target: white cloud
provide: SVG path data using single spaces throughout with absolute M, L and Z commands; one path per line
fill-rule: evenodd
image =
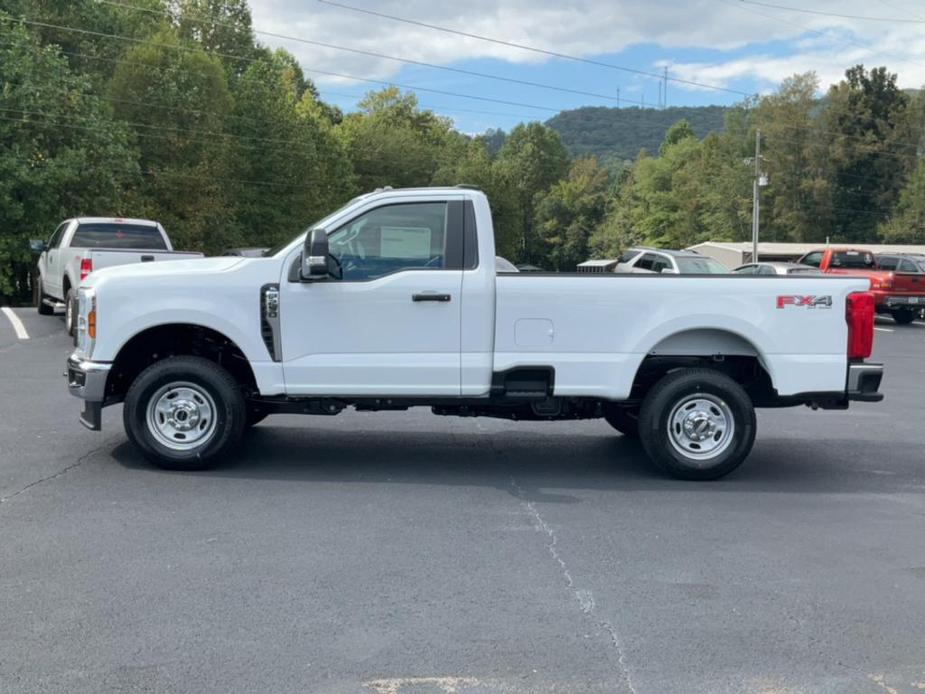
M 666 64 L 674 77 L 723 85 L 742 79 L 757 80 L 761 88 L 772 86 L 793 73 L 815 70 L 825 85 L 840 78 L 845 68 L 855 63 L 884 64 L 899 73 L 902 87 L 918 87 L 925 82 L 925 24 L 869 22 L 802 14 L 743 4 L 740 0 L 661 0 L 655 3 L 632 0 L 478 0 L 447 3 L 430 0 L 342 0 L 350 5 L 584 57 L 616 52 L 640 43 L 659 45 L 663 58 L 648 67 Z M 464 59 L 493 58 L 512 63 L 535 63 L 550 59 L 530 52 L 362 14 L 308 0 L 251 0 L 254 28 L 433 63 L 450 64 Z M 311 68 L 389 80 L 403 67 L 403 63 L 259 36 L 261 42 L 290 49 L 307 70 Z M 869 0 L 844 0 L 824 7 L 846 14 L 915 18 L 916 2 L 898 0 L 872 6 Z M 715 49 L 736 54 L 710 63 L 685 60 L 685 52 L 692 49 Z M 350 81 L 308 73 L 320 84 Z M 781 4 L 800 6 L 799 0 L 781 0 Z M 693 89 L 680 84 L 674 89 Z

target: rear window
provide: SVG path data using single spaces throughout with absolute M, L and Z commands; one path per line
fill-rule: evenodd
M 75 232 L 69 246 L 76 248 L 107 248 L 149 250 L 167 250 L 165 240 L 157 227 L 144 225 L 109 223 L 86 223 L 79 226 Z
M 723 265 L 714 259 L 706 257 L 701 258 L 683 257 L 678 257 L 676 260 L 680 273 L 685 274 L 728 274 L 729 270 Z
M 841 251 L 839 252 L 834 252 L 832 257 L 831 266 L 838 268 L 861 269 L 873 269 L 875 265 L 874 255 L 868 252 L 856 251 Z

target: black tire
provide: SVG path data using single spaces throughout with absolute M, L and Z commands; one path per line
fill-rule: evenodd
M 906 308 L 902 308 L 898 309 L 893 309 L 891 313 L 894 320 L 897 324 L 909 324 L 917 318 L 919 313 L 918 310 Z
M 66 294 L 65 301 L 65 328 L 68 335 L 74 338 L 76 344 L 77 301 L 76 292 L 73 288 L 69 288 Z
M 54 311 L 54 307 L 44 303 L 47 296 L 44 292 L 40 276 L 36 276 L 34 287 L 34 299 L 38 314 L 43 315 L 53 315 Z
M 604 407 L 604 418 L 611 427 L 626 437 L 637 438 L 639 435 L 638 427 L 639 419 L 639 413 L 638 409 L 625 408 L 617 405 L 607 403 Z
M 738 467 L 748 455 L 753 445 L 756 431 L 756 419 L 753 404 L 743 388 L 726 375 L 712 369 L 690 368 L 671 372 L 655 384 L 645 397 L 639 414 L 639 433 L 643 448 L 657 467 L 671 476 L 688 480 L 707 480 L 718 479 Z M 674 421 L 673 433 L 669 433 L 669 421 Z M 717 452 L 711 453 L 709 447 L 715 447 Z
M 155 465 L 165 469 L 186 471 L 207 469 L 215 466 L 231 453 L 241 438 L 247 421 L 246 405 L 239 385 L 225 369 L 209 360 L 191 356 L 180 356 L 164 359 L 148 367 L 132 383 L 126 396 L 123 412 L 124 427 L 129 438 Z M 169 422 L 180 422 L 180 412 L 175 413 L 176 420 L 159 415 L 153 408 L 152 401 L 175 405 L 186 403 L 190 406 L 183 418 L 188 425 L 192 418 L 191 411 L 202 412 L 192 422 L 203 424 L 204 428 L 193 426 L 189 436 L 184 432 L 175 432 L 173 438 L 164 433 L 164 428 L 170 429 Z M 181 440 L 181 433 L 183 439 L 201 437 L 199 442 Z M 171 393 L 181 393 L 172 400 Z M 185 389 L 193 396 L 183 395 Z M 201 411 L 195 398 L 203 405 Z M 162 422 L 159 429 L 156 421 Z M 164 443 L 169 439 L 173 444 Z

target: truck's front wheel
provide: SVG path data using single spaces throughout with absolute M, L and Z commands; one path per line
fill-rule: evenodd
M 126 395 L 123 415 L 125 430 L 131 441 L 153 462 L 160 467 L 175 470 L 197 470 L 212 467 L 230 453 L 242 435 L 247 417 L 245 402 L 238 384 L 226 370 L 213 362 L 199 357 L 179 356 L 162 360 L 145 369 L 133 382 Z
M 716 479 L 729 473 L 741 464 L 750 452 L 755 439 L 756 421 L 753 405 L 747 393 L 731 378 L 715 370 L 690 368 L 675 371 L 665 376 L 649 391 L 642 404 L 639 419 L 639 433 L 644 450 L 658 467 L 672 476 L 692 480 Z

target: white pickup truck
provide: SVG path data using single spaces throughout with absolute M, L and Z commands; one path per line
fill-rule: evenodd
M 426 405 L 439 415 L 503 417 L 513 420 L 569 420 L 601 417 L 624 434 L 638 437 L 651 459 L 665 472 L 687 479 L 717 478 L 736 468 L 750 452 L 756 431 L 755 407 L 803 405 L 841 410 L 852 400 L 879 401 L 882 365 L 865 362 L 872 350 L 874 307 L 866 279 L 814 276 L 604 274 L 497 273 L 492 221 L 487 197 L 473 188 L 451 187 L 378 191 L 357 198 L 263 258 L 222 257 L 94 272 L 79 289 L 78 346 L 67 363 L 69 391 L 85 401 L 81 422 L 98 431 L 103 407 L 124 400 L 123 421 L 129 439 L 156 464 L 176 470 L 212 466 L 231 454 L 246 428 L 272 413 L 334 415 L 349 407 L 364 410 L 400 410 Z
M 37 264 L 38 274 L 34 295 L 38 312 L 43 315 L 53 314 L 56 304 L 65 304 L 65 323 L 68 334 L 74 335 L 74 309 L 76 305 L 76 290 L 82 280 L 92 272 L 108 267 L 144 262 L 196 257 L 202 257 L 201 253 L 174 251 L 164 228 L 158 223 L 150 220 L 94 217 L 83 217 L 62 221 L 46 243 L 42 240 L 32 240 L 29 245 L 39 256 Z

